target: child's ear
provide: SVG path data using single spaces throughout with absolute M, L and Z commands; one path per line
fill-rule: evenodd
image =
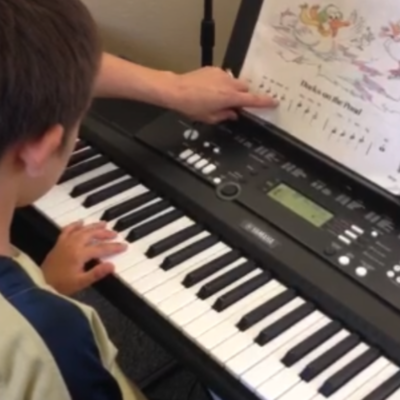
M 41 175 L 45 169 L 46 165 L 50 159 L 58 155 L 59 149 L 62 144 L 64 132 L 64 130 L 62 126 L 58 124 L 53 126 L 47 130 L 47 132 L 38 139 L 24 143 L 19 149 L 18 154 L 20 160 L 23 164 L 28 174 L 33 177 L 36 177 Z

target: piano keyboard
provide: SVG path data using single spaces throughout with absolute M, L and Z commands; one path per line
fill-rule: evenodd
M 60 228 L 82 218 L 86 223 L 104 221 L 119 233 L 119 239 L 128 244 L 128 251 L 109 259 L 116 265 L 115 275 L 137 295 L 141 297 L 162 316 L 177 328 L 210 357 L 261 399 L 270 400 L 400 400 L 400 369 L 376 349 L 371 347 L 360 337 L 347 330 L 338 322 L 331 319 L 315 306 L 255 264 L 152 190 L 124 171 L 82 141 L 78 141 L 66 171 L 55 188 L 35 204 L 36 208 Z

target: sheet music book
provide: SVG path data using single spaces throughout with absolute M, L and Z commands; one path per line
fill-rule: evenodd
M 240 76 L 249 82 L 252 90 L 259 93 L 267 93 L 279 99 L 279 108 L 272 110 L 262 110 L 248 109 L 244 111 L 260 120 L 269 122 L 346 167 L 393 194 L 400 195 L 400 0 L 339 0 L 306 2 L 301 0 L 265 0 L 250 45 Z

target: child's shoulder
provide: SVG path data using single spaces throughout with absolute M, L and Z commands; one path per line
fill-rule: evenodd
M 91 380 L 104 382 L 111 392 L 116 392 L 115 398 L 118 399 L 118 387 L 105 366 L 112 362 L 115 352 L 94 312 L 90 308 L 63 297 L 52 291 L 38 285 L 26 270 L 14 260 L 0 257 L 0 313 L 2 320 L 7 322 L 1 327 L 0 344 L 0 376 L 7 376 L 17 382 L 0 382 L 0 387 L 6 387 L 7 399 L 28 398 L 32 399 L 55 398 L 61 400 L 73 398 L 81 399 L 70 395 L 84 392 Z M 36 382 L 28 390 L 38 390 L 35 394 L 27 397 L 23 383 Z M 40 391 L 45 389 L 46 396 Z M 47 391 L 54 395 L 49 397 Z

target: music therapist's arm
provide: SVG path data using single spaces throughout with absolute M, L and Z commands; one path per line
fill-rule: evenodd
M 185 74 L 176 74 L 172 72 L 157 70 L 138 65 L 120 58 L 104 53 L 102 57 L 102 63 L 96 82 L 94 95 L 98 97 L 121 98 L 141 101 L 182 113 L 189 117 L 204 122 L 215 123 L 227 119 L 237 119 L 236 110 L 245 107 L 274 107 L 278 104 L 274 99 L 266 95 L 258 95 L 250 93 L 248 85 L 218 68 L 202 68 Z
M 95 87 L 95 97 L 122 98 L 141 101 L 166 108 L 173 108 L 174 100 L 179 89 L 179 82 L 178 75 L 172 72 L 157 70 L 145 67 L 125 60 L 107 53 L 103 53 L 100 71 L 97 80 Z

